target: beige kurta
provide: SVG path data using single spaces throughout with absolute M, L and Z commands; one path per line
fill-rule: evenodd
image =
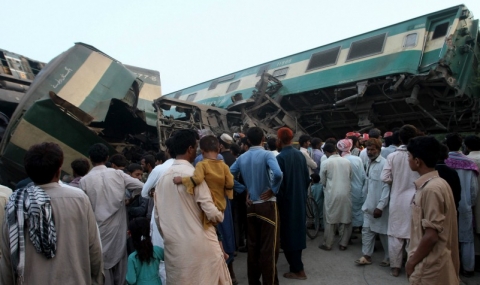
M 173 184 L 173 177 L 177 176 L 188 177 L 193 175 L 194 168 L 187 160 L 177 160 L 160 179 L 155 189 L 155 207 L 157 208 L 160 231 L 164 239 L 165 253 L 165 261 L 167 277 L 167 284 L 231 284 L 231 280 L 213 225 L 204 230 L 202 218 L 203 211 L 208 219 L 215 222 L 223 222 L 223 213 L 216 208 L 212 200 L 212 196 L 205 182 L 196 187 L 193 195 L 187 193 L 185 186 Z
M 101 246 L 98 230 L 93 211 L 88 198 L 80 189 L 56 183 L 38 185 L 50 196 L 57 236 L 57 246 L 56 257 L 47 260 L 42 254 L 38 254 L 30 240 L 27 229 L 25 231 L 25 267 L 24 284 L 37 285 L 93 284 L 103 284 L 102 267 L 103 269 Z M 5 243 L 1 246 L 5 256 L 0 261 L 0 285 L 13 284 L 14 280 L 12 274 L 10 257 L 8 226 L 4 224 L 2 233 Z
M 324 187 L 324 211 L 325 221 L 329 224 L 335 224 L 339 223 L 346 224 L 350 224 L 352 220 L 351 184 L 351 179 L 352 175 L 351 164 L 347 159 L 341 157 L 337 154 L 331 156 L 321 164 L 321 168 L 320 172 L 321 182 Z
M 5 211 L 4 211 L 6 203 L 7 203 L 8 199 L 12 192 L 12 190 L 6 186 L 0 185 L 0 229 L 3 224 L 4 220 L 4 215 Z M 2 251 L 1 249 L 3 242 L 2 234 L 0 234 L 0 260 L 2 257 Z
M 414 182 L 417 189 L 414 200 L 411 206 L 412 210 L 412 219 L 410 241 L 408 254 L 409 258 L 415 253 L 425 232 L 425 228 L 431 228 L 437 231 L 438 235 L 438 240 L 429 254 L 419 263 L 415 267 L 414 271 L 409 279 L 410 284 L 419 284 L 428 285 L 447 284 L 452 285 L 459 284 L 459 262 L 457 216 L 453 195 L 448 183 L 439 176 L 437 171 L 433 171 L 423 175 Z
M 126 254 L 127 224 L 127 218 L 125 203 L 125 188 L 139 194 L 140 194 L 143 186 L 143 183 L 119 170 L 108 168 L 103 165 L 94 167 L 91 171 L 80 180 L 80 188 L 85 191 L 90 200 L 99 227 L 103 253 L 104 265 L 104 269 L 109 269 L 116 265 Z

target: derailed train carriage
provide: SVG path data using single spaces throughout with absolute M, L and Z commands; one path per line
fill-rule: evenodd
M 0 145 L 0 172 L 2 185 L 13 185 L 26 176 L 23 166 L 23 158 L 26 151 L 33 144 L 45 141 L 52 141 L 58 143 L 64 151 L 65 156 L 62 171 L 71 175 L 70 164 L 74 159 L 87 156 L 90 145 L 99 142 L 105 143 L 110 149 L 111 154 L 131 150 L 130 155 L 135 155 L 138 148 L 158 150 L 158 143 L 156 127 L 156 117 L 152 104 L 152 100 L 161 96 L 160 73 L 156 71 L 125 65 L 91 46 L 78 42 L 71 48 L 53 59 L 37 73 L 27 92 L 22 97 L 12 116 Z
M 443 133 L 453 131 L 478 131 L 480 127 L 479 85 L 475 81 L 479 76 L 479 23 L 464 5 L 459 5 L 346 39 L 245 69 L 168 94 L 155 101 L 156 108 L 160 110 L 158 118 L 172 126 L 193 125 L 200 126 L 212 118 L 218 120 L 221 109 L 229 110 L 223 115 L 232 117 L 223 131 L 237 131 L 253 125 L 262 127 L 267 133 L 273 134 L 281 126 L 289 126 L 299 134 L 304 133 L 325 138 L 333 136 L 341 137 L 350 131 L 361 131 L 376 127 L 385 131 L 406 124 L 414 124 L 427 133 Z M 182 100 L 182 106 L 176 108 L 174 103 Z

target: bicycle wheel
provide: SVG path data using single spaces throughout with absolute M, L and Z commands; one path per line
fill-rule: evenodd
M 307 199 L 306 208 L 306 232 L 307 236 L 311 239 L 315 239 L 318 234 L 320 226 L 320 222 L 318 212 L 318 206 L 314 199 L 312 197 L 308 197 Z

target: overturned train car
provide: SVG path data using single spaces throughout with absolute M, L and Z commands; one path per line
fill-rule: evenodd
M 480 130 L 479 73 L 479 22 L 464 5 L 459 5 L 346 39 L 249 68 L 165 95 L 160 100 L 173 99 L 212 106 L 241 114 L 238 119 L 228 122 L 228 130 L 257 125 L 270 134 L 283 125 L 291 126 L 297 133 L 305 132 L 322 138 L 343 136 L 350 131 L 363 131 L 376 126 L 384 131 L 406 124 L 413 124 L 428 133 L 441 133 L 453 131 L 476 131 Z M 179 110 L 162 110 L 164 118 L 180 120 L 191 119 L 184 111 L 189 109 L 184 106 Z
M 156 118 L 152 104 L 152 99 L 161 96 L 160 74 L 156 71 L 125 65 L 91 46 L 82 43 L 78 43 L 52 60 L 38 73 L 13 113 L 0 145 L 0 171 L 2 184 L 13 186 L 17 182 L 26 177 L 23 166 L 23 158 L 26 151 L 33 144 L 46 141 L 56 142 L 63 148 L 65 157 L 61 172 L 71 174 L 70 164 L 74 159 L 87 156 L 88 149 L 93 144 L 99 142 L 105 143 L 110 149 L 111 154 L 118 152 L 133 156 L 142 151 L 151 149 L 158 150 L 158 141 L 156 131 Z

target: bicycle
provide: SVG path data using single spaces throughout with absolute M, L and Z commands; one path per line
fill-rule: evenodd
M 316 202 L 312 195 L 311 190 L 311 185 L 310 187 L 309 185 L 308 190 L 306 205 L 306 232 L 307 236 L 311 239 L 315 239 L 317 236 L 319 232 L 320 228 L 320 218 L 318 212 L 319 206 Z

